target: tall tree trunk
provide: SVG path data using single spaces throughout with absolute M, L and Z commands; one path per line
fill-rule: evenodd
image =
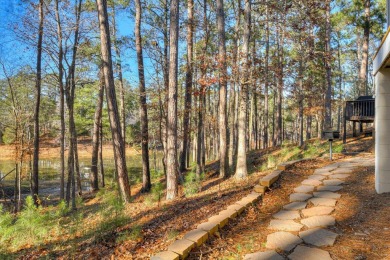
M 99 124 L 99 129 L 100 127 L 99 133 L 100 131 L 99 135 L 100 141 L 99 140 L 100 145 L 99 146 L 99 155 L 98 153 L 99 159 L 99 170 L 101 183 L 101 187 L 105 187 L 105 181 L 104 170 L 103 153 L 103 130 L 102 123 L 102 119 L 101 117 Z
M 31 192 L 34 200 L 35 205 L 38 205 L 39 201 L 38 195 L 39 189 L 38 185 L 39 177 L 39 116 L 40 109 L 41 87 L 41 82 L 42 74 L 41 76 L 42 56 L 42 51 L 43 29 L 44 16 L 43 7 L 43 0 L 39 0 L 39 25 L 38 32 L 37 55 L 36 80 L 35 87 L 35 99 L 34 122 L 34 145 L 33 158 L 32 181 L 32 188 Z
M 167 192 L 166 197 L 168 200 L 175 199 L 178 195 L 177 151 L 177 88 L 178 83 L 177 79 L 178 73 L 178 47 L 179 25 L 179 0 L 171 0 L 170 11 L 170 39 L 169 43 L 170 47 L 169 60 L 169 76 L 168 99 L 167 124 Z
M 145 81 L 144 70 L 143 53 L 142 49 L 141 26 L 141 21 L 142 17 L 140 0 L 135 0 L 136 9 L 135 30 L 135 35 L 136 47 L 138 66 L 139 82 L 140 102 L 140 114 L 141 128 L 142 142 L 141 146 L 142 150 L 143 177 L 142 191 L 146 192 L 150 191 L 151 187 L 150 172 L 148 138 L 149 140 L 148 129 L 148 122 L 147 109 L 146 94 Z
M 75 173 L 77 176 L 77 181 L 79 193 L 81 193 L 81 185 L 79 168 L 78 164 L 77 147 L 77 136 L 74 119 L 74 106 L 75 88 L 75 84 L 76 59 L 79 42 L 79 29 L 81 13 L 82 0 L 75 2 L 75 10 L 76 21 L 74 31 L 74 39 L 72 49 L 72 56 L 71 63 L 69 67 L 68 78 L 67 76 L 65 91 L 66 101 L 68 108 L 69 132 L 69 141 L 68 164 L 68 179 L 66 191 L 66 199 L 68 206 L 70 202 L 70 198 L 72 198 L 72 209 L 75 210 L 76 209 L 75 186 Z
M 163 137 L 164 155 L 163 162 L 165 174 L 167 177 L 167 158 L 168 154 L 167 145 L 168 124 L 167 111 L 168 96 L 169 82 L 169 42 L 170 38 L 168 24 L 169 26 L 169 18 L 170 20 L 169 12 L 169 8 L 170 0 L 164 0 L 164 22 L 165 20 L 163 32 L 164 36 L 163 65 L 163 71 L 165 91 L 164 94 L 165 94 L 164 103 L 163 105 L 165 113 L 163 113 L 164 121 L 163 127 L 164 131 Z
M 342 111 L 343 110 L 342 108 L 344 103 L 343 100 L 343 93 L 342 89 L 343 79 L 343 73 L 341 67 L 341 55 L 340 44 L 340 40 L 341 36 L 339 31 L 338 33 L 338 63 L 339 79 L 338 77 L 339 93 L 338 111 L 337 130 L 340 131 L 341 131 Z
M 76 180 L 78 195 L 81 196 L 82 194 L 81 178 L 79 162 L 78 155 L 78 147 L 77 134 L 75 122 L 73 117 L 72 122 L 72 123 L 70 126 L 70 131 L 72 131 L 72 138 L 74 143 L 73 157 L 74 155 L 75 172 Z M 74 87 L 75 89 L 75 83 L 74 74 L 72 74 L 72 84 Z M 72 99 L 74 103 L 74 93 Z
M 276 146 L 280 146 L 282 144 L 283 136 L 283 125 L 282 104 L 283 100 L 284 78 L 284 37 L 285 31 L 284 24 L 277 24 L 279 33 L 277 46 L 278 48 L 277 53 L 278 51 L 278 67 L 279 65 L 277 76 L 277 83 L 276 118 L 276 124 L 274 136 Z M 282 14 L 285 16 L 288 14 Z M 286 2 L 284 5 L 286 6 Z M 283 20 L 285 21 L 285 17 Z
M 229 148 L 228 155 L 229 167 L 232 167 L 234 162 L 234 151 L 235 139 L 234 141 L 235 135 L 235 124 L 234 126 L 235 118 L 235 98 L 236 94 L 235 87 L 235 83 L 231 82 L 230 84 L 229 111 L 229 117 L 231 121 L 230 123 L 229 130 Z
M 203 162 L 205 145 L 204 144 L 204 121 L 205 99 L 205 89 L 206 87 L 202 84 L 200 84 L 200 93 L 198 103 L 198 122 L 197 128 L 198 126 L 197 139 L 197 158 L 196 163 L 197 161 L 196 174 L 199 178 L 201 174 L 203 171 L 204 173 L 204 164 Z M 202 72 L 202 78 L 204 77 L 205 73 Z
M 246 150 L 246 129 L 247 107 L 248 91 L 250 76 L 250 71 L 249 50 L 249 45 L 251 34 L 251 4 L 250 0 L 245 0 L 244 17 L 244 22 L 242 55 L 244 62 L 243 76 L 241 80 L 241 91 L 239 96 L 240 98 L 240 107 L 238 121 L 238 146 L 237 161 L 235 177 L 238 179 L 242 179 L 247 177 L 248 173 L 247 173 Z
M 239 55 L 238 46 L 240 35 L 239 35 L 241 16 L 241 0 L 237 0 L 237 8 L 234 8 L 235 1 L 233 1 L 233 7 L 236 11 L 236 18 L 235 31 L 233 45 L 233 73 L 234 75 L 232 84 L 231 82 L 230 101 L 230 113 L 231 123 L 229 137 L 229 154 L 228 156 L 229 166 L 232 167 L 236 159 L 237 135 L 237 119 L 238 115 L 237 111 L 238 103 L 238 87 L 237 87 L 239 79 L 239 72 L 238 59 Z
M 266 43 L 265 64 L 265 73 L 264 78 L 265 76 L 264 91 L 264 140 L 263 144 L 264 142 L 263 148 L 268 148 L 269 144 L 269 94 L 268 96 L 269 89 L 268 91 L 269 85 L 269 41 L 270 35 L 269 37 L 270 32 L 269 27 L 269 11 L 268 2 L 267 0 L 266 9 Z
M 276 142 L 276 137 L 275 139 L 276 133 L 276 121 L 275 123 L 276 100 L 277 91 L 278 90 L 274 89 L 273 94 L 273 105 L 272 122 L 272 147 L 275 147 L 277 145 Z M 274 80 L 276 83 L 276 77 L 274 74 Z
M 99 73 L 99 92 L 94 118 L 94 124 L 92 142 L 92 151 L 91 172 L 90 181 L 91 183 L 92 191 L 96 191 L 99 189 L 98 180 L 98 165 L 99 159 L 98 161 L 100 142 L 100 123 L 102 119 L 102 113 L 104 93 L 104 79 L 103 72 L 101 66 Z
M 112 25 L 113 31 L 113 41 L 114 49 L 116 57 L 116 67 L 118 71 L 119 88 L 120 96 L 120 110 L 119 110 L 121 122 L 122 136 L 123 139 L 126 146 L 126 120 L 125 99 L 125 90 L 123 80 L 122 64 L 121 59 L 121 54 L 120 47 L 118 46 L 116 26 L 116 21 L 115 4 L 113 4 L 113 9 L 112 7 L 113 13 L 113 27 Z M 125 150 L 125 155 L 126 153 L 126 148 Z
M 58 48 L 59 46 L 58 57 L 58 68 L 59 72 L 58 77 L 59 88 L 60 102 L 60 157 L 60 199 L 65 199 L 65 190 L 64 192 L 65 186 L 65 112 L 64 105 L 65 107 L 63 78 L 64 78 L 63 56 L 62 31 L 61 21 L 59 11 L 59 0 L 56 0 L 55 5 L 56 5 L 55 9 L 57 24 Z
M 325 116 L 324 129 L 329 131 L 332 127 L 332 106 L 331 102 L 332 96 L 332 81 L 331 76 L 332 78 L 331 71 L 331 55 L 332 57 L 330 44 L 331 42 L 331 19 L 330 21 L 331 9 L 330 4 L 331 0 L 326 0 L 326 7 L 325 40 L 325 57 L 326 79 L 326 83 L 325 106 Z
M 74 147 L 76 144 L 73 134 L 72 127 L 74 127 L 73 108 L 73 102 L 70 101 L 71 98 L 70 95 L 67 95 L 67 102 L 69 117 L 68 115 L 69 125 L 69 140 L 68 161 L 68 177 L 66 191 L 66 202 L 69 207 L 70 199 L 72 199 L 72 210 L 76 209 L 75 192 L 75 166 Z
M 312 115 L 307 115 L 306 122 L 306 140 L 310 140 L 311 139 L 312 123 Z M 309 103 L 308 107 L 311 107 Z
M 186 159 L 189 152 L 190 127 L 190 115 L 192 99 L 193 72 L 193 44 L 194 22 L 194 15 L 193 17 L 194 9 L 194 4 L 193 0 L 188 0 L 187 7 L 188 12 L 187 33 L 187 53 L 186 76 L 185 99 L 183 122 L 183 141 L 182 145 L 183 145 L 180 156 L 180 171 L 184 172 L 186 168 Z
M 108 19 L 107 8 L 107 0 L 96 0 L 98 12 L 100 29 L 101 47 L 101 53 L 103 64 L 103 69 L 105 81 L 105 86 L 108 109 L 113 143 L 115 162 L 116 169 L 118 176 L 118 182 L 123 201 L 129 203 L 131 198 L 130 195 L 130 185 L 127 170 L 124 149 L 125 151 L 124 143 L 122 135 L 115 91 L 115 86 L 114 82 L 112 61 L 110 36 Z
M 304 123 L 303 112 L 303 95 L 301 92 L 299 95 L 299 112 L 298 119 L 299 117 L 298 124 L 299 134 L 299 138 L 298 142 L 299 146 L 303 146 L 304 142 L 304 137 L 303 139 L 304 133 L 304 126 L 303 121 Z
M 359 74 L 359 95 L 368 95 L 367 75 L 368 67 L 368 50 L 369 46 L 370 28 L 370 12 L 371 0 L 364 0 L 364 33 L 363 38 L 362 53 L 362 57 Z
M 199 99 L 198 122 L 197 147 L 198 147 L 197 154 L 197 163 L 196 174 L 198 179 L 203 171 L 204 173 L 205 158 L 206 154 L 205 122 L 206 100 L 206 92 L 207 84 L 206 86 L 207 67 L 207 63 L 206 59 L 207 55 L 208 35 L 208 28 L 207 23 L 208 25 L 207 14 L 207 1 L 205 0 L 203 2 L 203 29 L 204 35 L 202 47 L 202 64 L 200 69 L 201 73 L 200 78 L 201 76 L 200 84 Z
M 254 105 L 255 100 L 254 99 L 255 93 L 253 88 L 250 97 L 249 105 L 250 109 L 249 111 L 248 130 L 248 150 L 251 151 L 253 146 L 253 125 L 254 109 L 255 103 Z M 253 80 L 252 76 L 251 79 L 252 80 Z
M 225 23 L 224 4 L 224 0 L 217 0 L 217 18 L 219 54 L 219 61 L 220 67 L 219 75 L 220 79 L 219 100 L 219 149 L 220 171 L 219 175 L 222 179 L 229 175 L 229 168 L 227 146 L 227 126 L 228 128 L 226 111 L 227 109 L 227 67 L 226 62 L 225 29 Z
M 300 56 L 299 62 L 298 81 L 298 103 L 299 107 L 298 118 L 299 136 L 298 143 L 300 147 L 302 147 L 304 143 L 303 144 L 304 137 L 303 139 L 304 131 L 304 126 L 303 121 L 304 123 L 303 112 L 304 95 L 303 82 L 303 75 L 304 71 L 303 62 L 304 56 L 303 47 L 300 47 L 300 52 L 299 56 Z M 299 40 L 300 46 L 302 46 L 301 36 L 302 30 L 300 33 Z

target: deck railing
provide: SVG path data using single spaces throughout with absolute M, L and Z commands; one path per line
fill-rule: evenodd
M 358 121 L 373 120 L 375 116 L 375 102 L 374 98 L 369 100 L 352 101 L 348 101 L 347 100 L 345 110 L 346 108 L 345 115 L 347 120 L 356 121 Z

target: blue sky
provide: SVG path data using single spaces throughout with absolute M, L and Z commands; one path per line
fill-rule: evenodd
M 20 43 L 16 40 L 15 35 L 10 28 L 18 22 L 15 18 L 16 17 L 23 14 L 24 9 L 22 8 L 20 0 L 0 0 L 0 58 L 4 63 L 9 63 L 9 60 L 14 60 L 15 64 L 22 59 L 26 58 L 24 64 L 29 58 L 27 52 L 23 51 L 23 48 Z M 25 55 L 20 55 L 22 53 Z
M 20 68 L 27 65 L 33 68 L 35 67 L 35 48 L 32 48 L 24 44 L 18 40 L 16 35 L 11 28 L 20 22 L 25 10 L 25 3 L 22 3 L 22 0 L 0 0 L 0 60 L 7 64 L 8 73 L 13 73 Z M 124 70 L 124 78 L 128 80 L 134 87 L 137 84 L 138 78 L 136 59 L 136 55 L 135 51 L 127 47 L 122 54 L 122 59 Z M 117 13 L 117 18 L 118 32 L 119 36 L 133 36 L 134 32 L 134 23 L 129 12 L 119 11 Z M 146 74 L 151 71 L 147 68 L 149 68 L 151 65 L 145 57 L 145 66 Z M 3 70 L 0 68 L 0 78 L 4 78 Z M 46 58 L 47 62 L 51 62 L 48 57 L 44 55 L 44 59 Z

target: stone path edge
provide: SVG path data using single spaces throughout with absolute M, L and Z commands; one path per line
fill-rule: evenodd
M 186 233 L 183 238 L 175 241 L 168 247 L 168 250 L 160 252 L 151 257 L 151 260 L 171 260 L 186 259 L 193 248 L 201 246 L 204 243 L 217 231 L 225 226 L 229 220 L 236 218 L 239 215 L 248 207 L 259 200 L 273 183 L 277 181 L 282 173 L 296 163 L 309 159 L 302 159 L 281 163 L 283 164 L 278 165 L 276 170 L 262 178 L 260 181 L 260 185 L 256 185 L 251 193 L 240 200 L 227 207 L 216 215 L 209 217 L 208 221 L 198 225 L 197 228 Z M 227 211 L 235 210 L 237 214 L 226 214 Z M 199 237 L 192 235 L 194 234 L 199 234 Z

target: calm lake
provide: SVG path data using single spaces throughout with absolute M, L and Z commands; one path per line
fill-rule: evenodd
M 44 193 L 54 193 L 58 190 L 59 192 L 60 168 L 60 160 L 58 159 L 39 160 L 39 179 L 41 180 L 42 188 L 48 191 Z M 132 184 L 138 183 L 142 181 L 142 159 L 141 154 L 137 154 L 126 157 L 126 159 L 129 176 Z M 15 168 L 15 161 L 0 161 L 0 184 L 4 187 L 13 186 L 15 178 L 15 171 L 8 175 L 3 179 L 4 176 Z M 88 191 L 90 186 L 88 179 L 89 179 L 91 164 L 91 159 L 82 158 L 84 159 L 79 159 L 80 171 L 82 178 L 83 190 Z M 150 155 L 150 167 L 151 171 L 163 171 L 162 158 L 162 152 L 157 152 L 156 156 L 151 150 Z M 103 160 L 105 175 L 108 177 L 112 176 L 115 169 L 114 158 L 104 158 Z M 29 173 L 29 167 L 26 162 L 23 166 L 23 170 L 22 181 L 24 187 L 29 183 L 30 178 Z M 65 165 L 67 162 L 65 159 Z

